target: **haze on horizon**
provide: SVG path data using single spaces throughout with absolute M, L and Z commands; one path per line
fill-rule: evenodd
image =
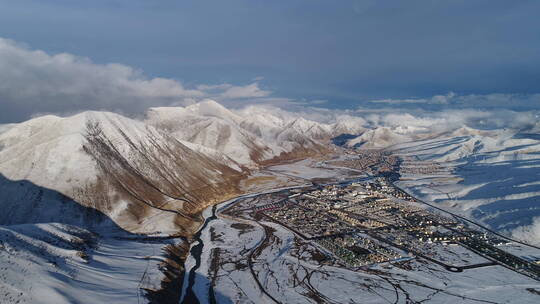
M 43 113 L 67 113 L 85 110 L 108 110 L 130 114 L 139 113 L 152 106 L 183 105 L 210 98 L 232 107 L 254 104 L 267 104 L 285 108 L 316 107 L 334 109 L 400 109 L 408 111 L 434 111 L 469 108 L 488 110 L 508 109 L 521 111 L 538 110 L 540 106 L 540 34 L 540 22 L 536 15 L 540 8 L 538 1 L 459 1 L 437 2 L 413 1 L 290 1 L 286 3 L 262 1 L 128 1 L 124 0 L 79 2 L 61 0 L 47 1 L 24 0 L 15 2 L 0 0 L 0 83 L 0 123 L 18 122 Z

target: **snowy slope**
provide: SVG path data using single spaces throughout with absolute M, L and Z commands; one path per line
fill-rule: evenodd
M 408 134 L 401 134 L 387 127 L 379 127 L 374 129 L 366 131 L 361 135 L 348 141 L 347 145 L 351 147 L 358 147 L 360 146 L 366 148 L 383 148 L 392 145 L 396 143 L 407 142 L 412 140 L 412 136 Z
M 407 159 L 403 165 L 407 167 L 423 167 L 434 164 L 442 168 L 438 172 L 421 174 L 407 173 L 401 175 L 403 180 L 400 184 L 425 200 L 437 202 L 446 208 L 458 211 L 497 230 L 511 234 L 521 230 L 520 235 L 528 241 L 536 243 L 540 242 L 540 236 L 525 232 L 534 228 L 536 218 L 540 216 L 540 148 L 539 138 L 505 130 L 485 132 L 470 130 L 459 130 L 448 137 L 398 144 L 389 148 Z
M 274 156 L 265 151 L 267 148 L 265 144 L 253 135 L 239 127 L 237 123 L 242 119 L 222 106 L 212 101 L 208 101 L 183 108 L 176 107 L 168 108 L 150 108 L 147 114 L 147 123 L 168 132 L 172 136 L 178 139 L 197 144 L 218 151 L 237 162 L 244 165 L 252 165 L 262 157 L 263 159 Z
M 190 193 L 189 201 L 202 203 L 212 200 L 212 195 L 191 193 L 190 189 L 212 189 L 212 184 L 227 183 L 227 177 L 239 174 L 239 165 L 224 157 L 190 142 L 189 147 L 181 142 L 173 141 L 142 122 L 111 113 L 99 112 L 85 112 L 70 117 L 44 116 L 16 125 L 0 135 L 0 188 L 3 194 L 0 200 L 0 206 L 5 210 L 0 217 L 0 224 L 15 224 L 49 222 L 53 221 L 71 224 L 96 224 L 94 216 L 84 217 L 89 214 L 99 214 L 98 218 L 109 217 L 120 226 L 129 230 L 145 230 L 176 229 L 175 214 L 185 203 L 172 199 Z M 87 136 L 89 123 L 98 125 L 100 133 L 90 143 Z M 139 224 L 143 218 L 162 218 L 162 223 L 141 228 Z M 166 213 L 162 209 L 173 210 Z
M 211 100 L 184 107 L 152 108 L 147 112 L 147 123 L 159 129 L 164 130 L 178 139 L 201 145 L 213 150 L 218 151 L 242 165 L 253 168 L 263 161 L 278 157 L 284 153 L 289 153 L 299 150 L 308 150 L 319 151 L 323 146 L 322 141 L 330 139 L 337 132 L 354 129 L 351 125 L 339 124 L 331 125 L 308 120 L 301 117 L 283 118 L 270 113 L 258 113 L 254 110 L 248 111 L 244 110 L 232 111 Z
M 232 111 L 210 100 L 186 107 L 158 108 L 149 109 L 145 122 L 107 112 L 85 112 L 67 117 L 47 115 L 16 124 L 0 126 L 0 188 L 3 194 L 0 198 L 0 206 L 5 211 L 0 216 L 0 225 L 58 222 L 86 227 L 100 225 L 109 227 L 113 224 L 129 231 L 150 232 L 189 229 L 183 226 L 192 221 L 189 216 L 212 202 L 237 193 L 237 184 L 245 172 L 244 167 L 255 168 L 265 161 L 276 159 L 288 159 L 323 153 L 328 149 L 327 140 L 338 132 L 355 130 L 357 123 L 343 122 L 328 125 L 292 115 L 284 116 L 271 113 L 249 113 L 242 110 Z
M 43 116 L 22 123 L 2 127 L 0 134 L 0 291 L 0 303 L 146 303 L 145 290 L 158 290 L 165 276 L 163 263 L 166 259 L 167 246 L 183 241 L 169 238 L 170 235 L 190 235 L 200 222 L 197 213 L 209 204 L 238 193 L 236 186 L 244 173 L 238 164 L 218 151 L 194 143 L 179 141 L 143 122 L 112 113 L 100 112 L 85 112 L 69 117 Z
M 172 240 L 160 242 L 149 242 L 117 238 L 100 238 L 94 233 L 79 227 L 59 224 L 24 224 L 26 225 L 0 226 L 0 303 L 41 303 L 45 304 L 80 303 L 146 303 L 144 289 L 156 290 L 164 276 L 159 270 L 159 264 L 167 258 L 162 248 L 166 244 L 174 244 L 182 241 Z
M 534 232 L 540 231 L 540 183 L 540 137 L 533 126 L 523 131 L 516 129 L 500 129 L 480 130 L 464 125 L 458 127 L 442 126 L 435 122 L 424 122 L 419 125 L 409 125 L 405 122 L 395 121 L 386 126 L 376 126 L 363 132 L 360 136 L 346 140 L 346 146 L 364 149 L 388 149 L 400 155 L 404 158 L 401 186 L 427 201 L 436 202 L 447 208 L 457 211 L 475 220 L 480 221 L 495 229 L 535 243 L 540 243 L 540 235 Z M 434 167 L 440 168 L 434 172 L 428 172 Z
M 263 162 L 290 153 L 292 157 L 321 152 L 324 141 L 337 132 L 355 130 L 351 124 L 328 125 L 301 118 L 284 118 L 272 115 L 244 115 L 239 111 L 231 111 L 210 100 L 186 107 L 149 109 L 145 122 L 106 112 L 86 112 L 67 117 L 48 115 L 20 123 L 0 126 L 0 279 L 0 303 L 145 303 L 144 289 L 158 289 L 163 278 L 164 247 L 182 241 L 158 237 L 174 235 L 191 235 L 199 223 L 198 212 L 208 205 L 239 193 L 237 185 L 246 172 L 244 167 L 257 167 Z

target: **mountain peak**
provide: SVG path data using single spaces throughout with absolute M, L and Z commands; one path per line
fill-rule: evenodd
M 242 120 L 241 117 L 229 110 L 219 103 L 215 101 L 210 99 L 205 100 L 195 104 L 190 105 L 185 108 L 186 110 L 198 115 L 205 116 L 209 116 L 216 117 L 227 120 L 238 121 Z

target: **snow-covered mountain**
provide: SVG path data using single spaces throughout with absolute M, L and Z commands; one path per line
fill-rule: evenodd
M 0 224 L 26 224 L 54 222 L 86 226 L 102 222 L 94 218 L 106 219 L 129 231 L 146 233 L 190 229 L 187 223 L 195 221 L 191 217 L 204 207 L 216 200 L 220 200 L 238 192 L 238 183 L 249 171 L 267 162 L 326 153 L 329 149 L 327 142 L 336 131 L 333 125 L 320 123 L 301 118 L 285 118 L 274 115 L 247 115 L 240 111 L 232 111 L 210 100 L 186 107 L 150 108 L 144 120 L 137 120 L 107 112 L 85 112 L 68 117 L 49 115 L 39 117 L 17 124 L 5 125 L 0 128 L 0 158 L 1 190 L 0 207 L 5 211 L 0 216 Z
M 338 125 L 325 124 L 297 117 L 288 120 L 267 112 L 263 114 L 243 111 L 236 113 L 211 100 L 207 100 L 187 107 L 155 108 L 149 109 L 146 122 L 151 125 L 168 133 L 178 139 L 198 144 L 223 153 L 235 161 L 249 168 L 257 167 L 262 162 L 287 155 L 294 157 L 306 156 L 324 151 L 326 147 L 322 142 L 329 140 L 344 128 L 342 124 Z
M 234 179 L 243 173 L 238 164 L 226 157 L 197 144 L 179 141 L 160 131 L 141 122 L 112 113 L 98 112 L 86 112 L 65 118 L 50 115 L 36 118 L 14 126 L 0 135 L 0 167 L 2 195 L 0 205 L 4 211 L 0 219 L 1 224 L 15 224 L 49 222 L 59 222 L 81 225 L 93 225 L 97 222 L 91 218 L 82 219 L 89 212 L 81 212 L 81 208 L 95 211 L 107 217 L 126 230 L 147 232 L 176 229 L 181 218 L 190 217 L 183 211 L 188 205 L 195 211 L 214 200 L 236 193 Z M 153 222 L 140 225 L 141 221 L 151 217 Z
M 301 119 L 293 120 L 271 115 L 247 116 L 229 110 L 212 100 L 185 107 L 151 108 L 143 121 L 108 112 L 85 112 L 67 117 L 45 115 L 20 123 L 0 126 L 0 261 L 2 265 L 0 291 L 0 302 L 35 302 L 43 294 L 42 303 L 67 303 L 75 301 L 102 301 L 122 303 L 141 300 L 143 290 L 158 290 L 160 282 L 173 285 L 180 269 L 178 264 L 188 247 L 184 237 L 190 237 L 201 222 L 200 211 L 209 205 L 240 193 L 239 184 L 251 171 L 267 162 L 319 154 L 329 150 L 326 144 L 331 135 L 331 126 Z M 21 274 L 38 276 L 48 282 L 27 284 Z M 74 279 L 80 283 L 57 288 Z M 166 263 L 175 265 L 167 274 Z
M 210 99 L 186 107 L 165 107 L 149 109 L 144 120 L 137 120 L 106 112 L 85 112 L 69 117 L 43 116 L 21 123 L 0 126 L 0 170 L 3 194 L 0 204 L 5 211 L 0 217 L 0 224 L 17 224 L 59 221 L 69 224 L 96 223 L 92 220 L 81 218 L 81 208 L 93 210 L 127 230 L 141 232 L 171 231 L 188 224 L 191 215 L 212 202 L 238 192 L 237 183 L 251 170 L 270 162 L 327 153 L 332 147 L 330 140 L 342 134 L 346 146 L 392 150 L 409 159 L 445 164 L 452 175 L 444 180 L 453 182 L 453 190 L 438 194 L 432 193 L 425 198 L 456 206 L 478 219 L 502 217 L 500 210 L 487 212 L 484 204 L 512 199 L 502 194 L 490 199 L 472 199 L 467 190 L 489 184 L 502 186 L 491 180 L 474 179 L 467 174 L 473 168 L 489 171 L 509 164 L 513 171 L 499 171 L 502 179 L 511 179 L 509 192 L 532 202 L 536 196 L 534 162 L 540 149 L 539 138 L 533 134 L 509 129 L 481 130 L 466 126 L 442 129 L 396 123 L 369 128 L 361 124 L 361 119 L 338 119 L 332 123 L 321 123 L 301 117 L 297 114 L 250 107 L 239 110 L 230 110 Z M 488 220 L 496 228 L 510 231 L 522 225 L 532 224 L 532 216 L 506 220 Z M 428 193 L 426 178 L 424 183 L 411 190 Z M 535 209 L 516 207 L 537 215 Z M 516 208 L 515 204 L 505 204 L 504 208 Z M 516 175 L 523 176 L 518 183 Z M 523 175 L 525 166 L 530 169 Z M 66 215 L 58 218 L 58 212 Z
M 412 135 L 405 133 L 399 133 L 387 127 L 379 127 L 374 129 L 366 131 L 359 136 L 348 141 L 347 145 L 351 147 L 376 148 L 383 148 L 387 147 L 396 143 L 406 142 L 412 140 Z
M 240 117 L 214 101 L 208 101 L 182 108 L 180 107 L 164 108 L 150 108 L 147 114 L 147 123 L 159 129 L 162 129 L 175 138 L 197 144 L 222 153 L 241 164 L 248 166 L 254 166 L 259 160 L 270 158 L 274 156 L 265 143 L 249 132 L 238 126 L 242 120 Z
M 326 154 L 337 148 L 330 143 L 337 137 L 345 146 L 363 149 L 385 149 L 401 156 L 401 179 L 397 184 L 418 197 L 479 221 L 494 229 L 531 242 L 537 242 L 540 223 L 540 138 L 533 127 L 524 131 L 504 129 L 486 131 L 464 126 L 449 128 L 434 128 L 395 123 L 391 125 L 365 125 L 361 119 L 345 118 L 323 123 L 295 114 L 250 107 L 231 111 L 211 99 L 191 106 L 150 108 L 142 121 L 107 112 L 85 112 L 67 117 L 47 115 L 16 124 L 0 125 L 0 260 L 5 266 L 0 273 L 0 278 L 9 283 L 0 286 L 0 302 L 13 303 L 19 300 L 33 302 L 42 294 L 48 295 L 44 303 L 60 303 L 97 301 L 115 303 L 141 300 L 141 290 L 158 290 L 160 281 L 175 283 L 183 261 L 173 259 L 184 255 L 189 248 L 187 240 L 201 222 L 200 211 L 211 204 L 242 193 L 241 182 L 258 168 L 277 162 Z M 35 282 L 31 290 L 24 281 L 26 275 L 46 278 L 47 283 Z M 161 272 L 167 265 L 175 265 L 171 274 Z M 177 286 L 168 290 L 181 290 Z M 65 283 L 75 279 L 76 283 Z

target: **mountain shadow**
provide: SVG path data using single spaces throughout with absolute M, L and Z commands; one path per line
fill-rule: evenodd
M 118 241 L 138 242 L 142 247 L 146 243 L 158 243 L 163 244 L 162 251 L 163 260 L 159 267 L 164 276 L 162 282 L 150 282 L 146 286 L 160 286 L 158 290 L 151 290 L 141 286 L 139 291 L 151 303 L 179 303 L 181 294 L 184 271 L 183 265 L 189 248 L 189 243 L 182 241 L 172 241 L 167 237 L 156 237 L 140 234 L 132 233 L 123 229 L 104 213 L 94 208 L 82 205 L 75 200 L 57 191 L 37 185 L 27 180 L 11 180 L 0 174 L 0 238 L 0 245 L 7 244 L 14 248 L 24 248 L 24 250 L 40 256 L 62 269 L 70 269 L 62 257 L 58 257 L 41 247 L 27 240 L 38 235 L 39 240 L 59 248 L 79 250 L 82 258 L 93 261 L 94 249 L 98 248 L 104 239 L 114 239 Z M 46 224 L 58 231 L 82 240 L 79 244 L 71 239 L 63 239 L 43 226 L 34 224 Z M 17 237 L 14 233 L 25 234 L 28 238 Z M 62 291 L 56 291 L 66 297 L 73 296 Z M 153 279 L 143 275 L 142 279 Z M 51 274 L 61 277 L 65 274 Z M 226 299 L 221 294 L 218 299 Z M 221 301 L 219 303 L 231 303 Z M 59 224 L 71 225 L 65 226 Z
M 358 137 L 358 135 L 344 133 L 332 138 L 331 141 L 334 145 L 339 146 L 344 146 L 347 142 L 348 141 L 354 138 Z
M 105 229 L 108 233 L 119 232 L 129 233 L 120 227 L 105 214 L 97 209 L 81 205 L 80 203 L 69 197 L 55 190 L 49 189 L 35 184 L 27 180 L 10 180 L 0 173 L 0 208 L 3 210 L 0 213 L 0 225 L 34 224 L 41 223 L 59 223 L 72 225 L 98 232 Z

